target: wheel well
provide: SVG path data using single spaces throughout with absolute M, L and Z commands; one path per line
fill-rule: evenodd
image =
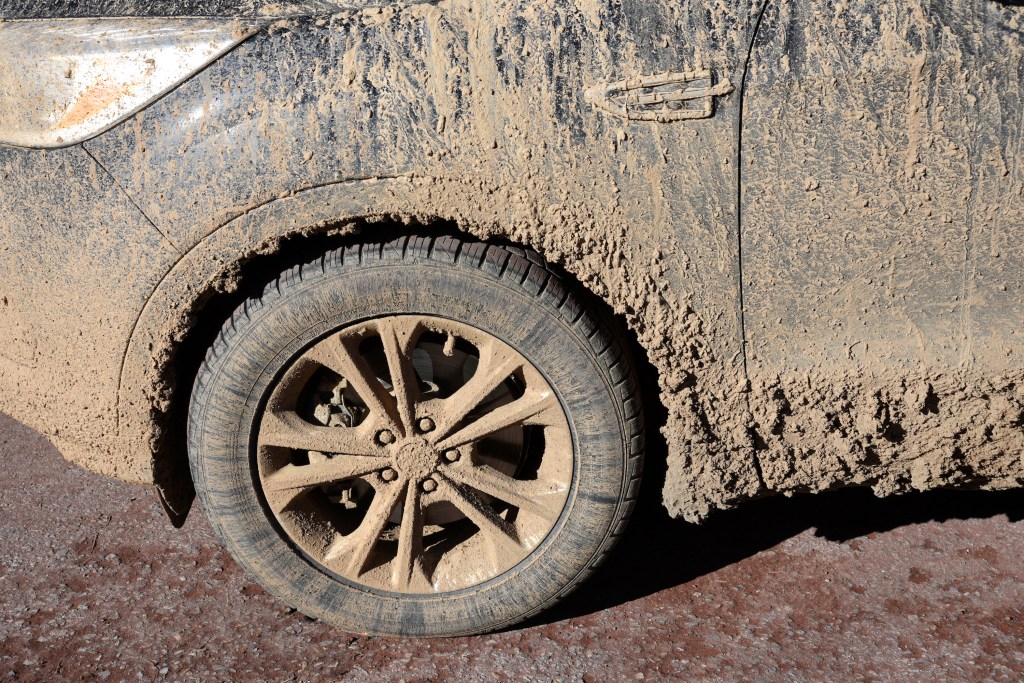
M 315 232 L 303 232 L 282 238 L 275 251 L 255 255 L 247 259 L 227 264 L 225 272 L 232 272 L 233 287 L 230 291 L 210 290 L 199 296 L 192 309 L 192 322 L 183 338 L 174 345 L 163 372 L 169 391 L 166 411 L 155 413 L 156 433 L 161 435 L 154 456 L 154 479 L 171 522 L 180 527 L 184 523 L 195 495 L 186 446 L 187 418 L 193 383 L 208 350 L 232 313 L 248 299 L 257 296 L 281 273 L 291 268 L 314 260 L 329 251 L 368 241 L 385 242 L 405 236 L 416 235 L 433 238 L 447 236 L 473 241 L 484 241 L 528 254 L 536 254 L 530 245 L 519 244 L 497 234 L 485 239 L 461 229 L 455 222 L 446 220 L 413 220 L 395 217 L 383 220 L 345 221 L 343 230 L 337 230 L 341 225 L 328 226 Z M 546 265 L 551 268 L 606 319 L 619 326 L 629 344 L 632 360 L 640 381 L 647 432 L 648 449 L 655 458 L 648 457 L 647 488 L 660 487 L 664 478 L 665 464 L 663 440 L 659 432 L 668 416 L 658 396 L 658 373 L 624 316 L 615 313 L 609 305 L 558 263 L 545 260 Z

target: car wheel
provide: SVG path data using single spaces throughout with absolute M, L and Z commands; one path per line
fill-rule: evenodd
M 644 430 L 635 381 L 617 326 L 587 305 L 531 252 L 447 238 L 405 238 L 391 243 L 357 245 L 287 272 L 234 313 L 209 351 L 194 388 L 189 416 L 189 451 L 193 477 L 206 514 L 237 561 L 269 591 L 302 612 L 359 633 L 429 636 L 476 633 L 513 624 L 555 603 L 591 574 L 622 532 L 639 486 Z

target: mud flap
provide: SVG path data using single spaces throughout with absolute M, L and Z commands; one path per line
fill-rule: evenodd
M 156 473 L 156 489 L 161 505 L 173 526 L 177 528 L 183 527 L 196 496 L 195 490 L 190 473 L 186 467 L 184 472 L 162 472 L 158 469 Z

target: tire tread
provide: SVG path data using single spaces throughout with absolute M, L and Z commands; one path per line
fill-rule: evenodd
M 599 568 L 623 533 L 637 498 L 643 464 L 645 440 L 639 385 L 629 364 L 628 345 L 618 323 L 597 308 L 585 306 L 580 295 L 534 251 L 445 236 L 433 238 L 406 236 L 387 242 L 358 243 L 331 251 L 313 261 L 290 268 L 268 284 L 260 295 L 247 300 L 234 311 L 208 350 L 196 379 L 193 396 L 205 393 L 211 368 L 230 346 L 233 338 L 252 321 L 250 310 L 259 310 L 310 278 L 326 277 L 335 271 L 368 266 L 374 261 L 424 260 L 456 268 L 473 268 L 515 285 L 554 311 L 589 344 L 595 356 L 603 360 L 621 409 L 620 419 L 625 427 L 624 439 L 625 469 L 623 487 L 614 521 L 588 564 L 547 602 L 513 620 L 495 625 L 495 629 L 505 628 L 534 616 L 564 599 Z M 202 505 L 208 510 L 204 472 L 193 457 L 189 457 L 193 477 Z M 189 452 L 195 452 L 193 422 L 203 419 L 191 410 L 189 421 Z M 211 520 L 221 537 L 226 537 L 215 520 Z

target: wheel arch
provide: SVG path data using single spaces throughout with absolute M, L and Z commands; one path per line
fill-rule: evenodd
M 644 386 L 658 387 L 657 373 L 635 331 L 599 292 L 566 266 L 564 255 L 545 248 L 542 239 L 531 239 L 503 222 L 464 215 L 437 215 L 436 211 L 421 214 L 407 201 L 412 186 L 424 184 L 424 179 L 402 177 L 349 181 L 311 188 L 269 201 L 227 221 L 187 251 L 161 281 L 144 306 L 130 338 L 121 373 L 118 396 L 118 432 L 137 448 L 130 456 L 148 464 L 165 510 L 176 527 L 183 524 L 195 495 L 184 436 L 192 384 L 208 348 L 233 311 L 286 269 L 314 260 L 327 251 L 361 241 L 385 241 L 413 234 L 428 237 L 448 236 L 483 241 L 538 254 L 566 280 L 616 321 L 627 335 Z M 664 424 L 664 410 L 652 391 L 643 399 L 650 423 Z M 437 181 L 430 181 L 433 193 L 438 191 Z

